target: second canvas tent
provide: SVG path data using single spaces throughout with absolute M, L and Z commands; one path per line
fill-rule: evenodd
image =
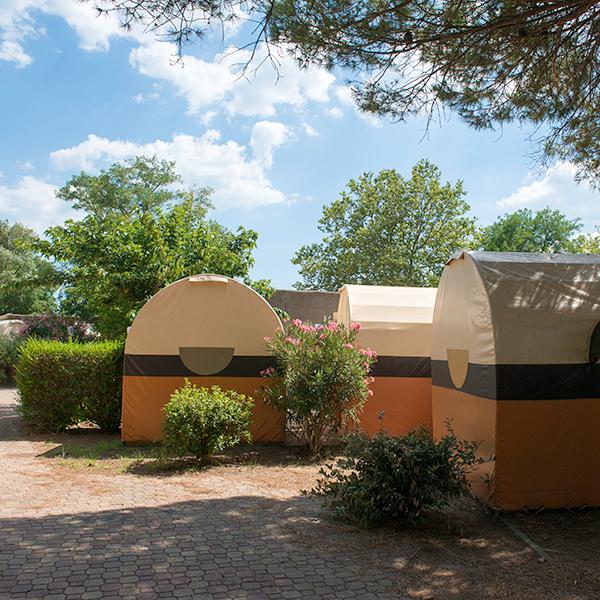
M 362 325 L 356 340 L 361 346 L 377 351 L 378 358 L 372 372 L 375 380 L 371 387 L 373 394 L 367 401 L 360 417 L 360 429 L 371 435 L 383 430 L 395 435 L 407 432 L 419 426 L 432 427 L 431 414 L 431 380 L 430 367 L 431 345 L 431 325 L 436 293 L 436 288 L 419 288 L 384 286 L 347 285 L 341 288 L 339 306 L 336 315 L 337 320 L 348 327 L 354 322 Z

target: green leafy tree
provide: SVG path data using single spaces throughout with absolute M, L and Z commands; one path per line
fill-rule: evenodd
M 466 215 L 470 207 L 462 198 L 465 193 L 461 182 L 441 184 L 439 169 L 425 159 L 413 166 L 411 179 L 405 179 L 394 170 L 384 170 L 377 174 L 365 173 L 357 180 L 351 180 L 338 199 L 324 207 L 318 228 L 324 234 L 321 242 L 301 247 L 292 260 L 298 266 L 302 281 L 296 285 L 301 289 L 316 289 L 335 290 L 344 284 L 353 284 L 424 286 L 436 284 L 446 261 L 456 250 L 469 246 L 474 232 L 474 220 Z
M 47 240 L 37 243 L 43 253 L 58 262 L 63 284 L 62 308 L 81 317 L 90 315 L 103 337 L 118 337 L 123 335 L 137 312 L 148 299 L 166 285 L 183 277 L 202 272 L 214 272 L 238 278 L 266 293 L 269 289 L 268 281 L 251 282 L 249 272 L 254 263 L 252 254 L 257 242 L 257 232 L 240 227 L 234 232 L 207 218 L 211 190 L 207 188 L 182 189 L 173 163 L 145 157 L 138 157 L 115 165 L 95 176 L 83 173 L 72 178 L 57 194 L 87 214 L 81 221 L 69 220 L 63 225 L 47 229 Z
M 58 286 L 54 270 L 51 263 L 38 254 L 34 248 L 37 238 L 33 231 L 20 223 L 10 224 L 6 221 L 0 221 L 0 314 L 8 312 L 25 314 L 49 312 L 53 310 L 56 304 L 53 294 Z
M 575 236 L 581 230 L 582 225 L 579 219 L 570 220 L 558 210 L 553 210 L 548 207 L 534 213 L 528 209 L 521 209 L 501 217 L 492 224 L 479 230 L 477 235 L 479 248 L 487 251 L 510 252 L 578 252 L 583 250 L 585 236 Z
M 281 45 L 299 59 L 300 65 L 319 64 L 329 68 L 340 67 L 350 74 L 356 97 L 363 110 L 400 120 L 427 112 L 431 118 L 441 113 L 440 108 L 449 107 L 476 129 L 490 129 L 509 122 L 530 122 L 539 127 L 541 157 L 547 160 L 558 157 L 576 162 L 582 175 L 600 183 L 600 56 L 598 38 L 600 3 L 596 0 L 546 0 L 540 1 L 504 0 L 405 0 L 398 2 L 363 0 L 127 0 L 89 0 L 106 9 L 118 11 L 126 28 L 141 20 L 148 29 L 171 36 L 180 46 L 196 34 L 203 36 L 216 22 L 236 19 L 241 9 L 252 18 L 251 40 L 243 39 L 239 47 L 254 47 L 253 58 L 259 43 Z
M 579 252 L 590 254 L 600 254 L 600 228 L 596 227 L 595 232 L 590 234 L 584 234 L 579 236 L 576 240 L 576 244 Z

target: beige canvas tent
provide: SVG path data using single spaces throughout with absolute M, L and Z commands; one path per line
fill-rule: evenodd
M 436 288 L 419 288 L 379 286 L 346 285 L 340 289 L 340 300 L 336 318 L 348 327 L 354 322 L 360 323 L 361 328 L 356 339 L 360 344 L 377 352 L 378 358 L 372 373 L 375 380 L 371 386 L 373 394 L 367 401 L 360 418 L 360 428 L 371 435 L 383 429 L 393 434 L 404 433 L 419 426 L 427 426 L 431 431 L 431 377 L 430 373 L 431 325 L 436 292 Z
M 481 442 L 480 454 L 488 460 L 473 476 L 473 488 L 490 505 L 503 509 L 600 505 L 600 367 L 597 363 L 600 349 L 600 255 L 517 254 L 462 252 L 451 259 L 445 268 L 440 282 L 433 320 L 432 341 L 433 413 L 434 434 L 439 437 L 447 430 L 444 421 L 450 419 L 457 437 Z
M 216 385 L 253 396 L 263 382 L 259 372 L 272 362 L 264 343 L 264 337 L 272 335 L 282 324 L 269 304 L 252 289 L 227 277 L 209 274 L 185 278 L 166 287 L 150 299 L 138 313 L 128 333 L 125 350 L 122 413 L 122 439 L 126 441 L 155 441 L 162 435 L 163 407 L 175 389 L 182 386 L 186 377 L 200 386 Z M 282 441 L 284 437 L 284 417 L 256 398 L 252 429 L 253 441 L 267 442 Z

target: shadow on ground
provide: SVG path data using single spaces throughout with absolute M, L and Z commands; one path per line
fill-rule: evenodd
M 485 514 L 472 501 L 456 504 L 444 514 L 431 515 L 422 528 L 402 531 L 380 530 L 368 531 L 334 521 L 315 499 L 300 497 L 282 501 L 252 495 L 222 499 L 207 499 L 155 507 L 141 507 L 98 512 L 0 520 L 0 598 L 51 598 L 54 593 L 81 598 L 110 596 L 144 598 L 189 597 L 211 599 L 353 598 L 360 599 L 422 598 L 474 600 L 483 598 L 564 599 L 596 598 L 600 592 L 599 520 L 596 511 L 571 515 L 565 513 L 531 516 L 528 523 L 552 525 L 566 519 L 572 530 L 569 543 L 576 543 L 580 551 L 572 552 L 561 543 L 561 566 L 539 562 L 533 552 L 513 537 L 499 521 Z

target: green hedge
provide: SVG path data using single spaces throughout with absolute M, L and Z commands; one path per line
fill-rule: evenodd
M 55 432 L 59 432 L 82 421 L 91 421 L 105 431 L 119 431 L 121 416 L 121 403 L 123 343 L 111 341 L 84 343 L 43 340 L 31 338 L 20 347 L 16 368 L 16 381 L 20 398 L 20 410 L 25 419 L 38 427 Z
M 18 353 L 18 349 L 21 343 L 21 339 L 8 336 L 0 336 L 0 385 L 4 385 L 12 383 L 14 379 L 14 371 Z

